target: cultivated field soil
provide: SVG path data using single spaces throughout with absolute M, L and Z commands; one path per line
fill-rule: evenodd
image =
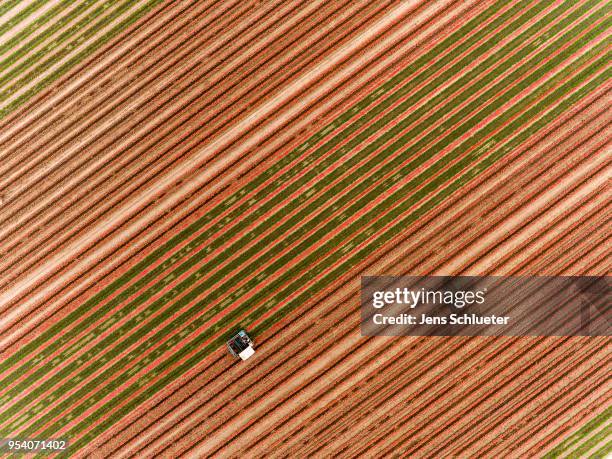
M 605 457 L 612 454 L 612 348 L 609 336 L 460 336 L 364 337 L 360 328 L 360 277 L 389 275 L 556 276 L 610 276 L 612 266 L 611 231 L 612 192 L 610 42 L 612 5 L 602 0 L 120 0 L 5 0 L 0 3 L 0 440 L 67 440 L 67 449 L 43 453 L 52 457 L 106 458 L 151 457 L 368 457 L 462 458 Z M 229 354 L 225 342 L 243 328 L 255 342 L 255 354 L 244 362 Z M 0 457 L 23 454 L 0 442 Z M 560 292 L 553 301 L 570 301 L 576 292 Z

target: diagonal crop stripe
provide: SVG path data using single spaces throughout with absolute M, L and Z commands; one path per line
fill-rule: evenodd
M 87 302 L 63 321 L 53 326 L 4 362 L 0 362 L 0 373 L 3 373 L 26 356 L 36 351 L 39 358 L 43 358 L 57 349 L 69 339 L 70 335 L 63 332 L 57 340 L 60 331 L 64 332 L 69 325 L 85 315 L 93 322 L 99 319 L 107 309 L 98 309 L 92 314 L 87 314 L 98 303 L 126 285 L 147 267 L 192 235 L 227 211 L 226 221 L 220 221 L 177 252 L 173 262 L 168 261 L 144 276 L 141 280 L 122 292 L 110 305 L 118 304 L 137 292 L 173 264 L 187 255 L 193 248 L 206 241 L 214 234 L 223 231 L 223 238 L 208 242 L 212 250 L 241 231 L 275 205 L 283 202 L 283 197 L 275 195 L 266 207 L 257 209 L 254 213 L 245 214 L 250 206 L 245 196 L 260 202 L 270 195 L 268 187 L 253 195 L 251 194 L 283 168 L 290 165 L 306 148 L 301 146 L 280 160 L 270 169 L 208 213 L 195 223 L 150 255 L 126 274 Z M 460 39 L 465 32 L 461 30 L 435 48 L 412 66 L 399 74 L 395 80 L 383 86 L 385 92 L 389 91 L 404 79 L 414 74 L 416 69 L 425 69 L 425 74 L 421 74 L 398 92 L 394 99 L 408 92 L 413 86 L 418 84 L 453 57 L 442 52 Z M 348 136 L 392 103 L 392 99 L 388 98 L 323 145 L 308 157 L 319 157 L 332 149 Z M 356 110 L 350 110 L 322 131 L 335 130 L 351 119 L 354 113 L 365 109 L 382 96 L 384 92 L 376 91 L 376 95 L 371 95 L 356 106 Z M 312 171 L 307 171 L 308 175 L 295 182 L 287 192 L 292 193 L 330 165 L 343 156 L 336 154 L 319 169 Z M 431 90 L 479 55 L 478 53 L 472 53 L 429 85 L 427 90 Z M 276 183 L 282 183 L 307 169 L 310 161 L 295 164 L 291 170 L 276 178 Z M 471 36 L 470 40 L 462 44 L 459 52 L 464 51 L 484 36 L 482 31 Z M 372 129 L 345 147 L 346 151 L 358 145 L 370 136 L 377 129 Z M 468 31 L 477 26 L 479 22 L 497 11 L 493 10 L 466 25 Z M 305 145 L 315 145 L 326 136 L 319 132 L 306 141 Z M 387 117 L 378 124 L 379 128 L 405 110 L 405 105 L 402 110 L 397 110 L 394 115 Z M 424 67 L 428 59 L 433 59 L 439 55 L 444 56 L 442 61 L 435 61 L 431 67 Z M 518 4 L 513 11 L 504 14 L 505 21 L 520 9 Z M 414 101 L 428 92 L 423 91 L 411 99 Z M 231 223 L 236 221 L 240 226 L 232 227 Z M 41 344 L 54 340 L 41 349 Z M 194 257 L 204 257 L 203 252 Z M 172 275 L 179 275 L 180 271 L 175 271 Z M 524 1 L 523 6 L 530 2 Z
M 18 243 L 18 237 L 13 230 L 17 229 L 19 231 L 24 232 L 23 227 L 26 226 L 26 219 L 20 218 L 17 220 L 12 220 L 8 217 L 15 212 L 20 213 L 19 217 L 23 217 L 25 213 L 19 212 L 19 208 L 26 210 L 27 214 L 32 218 L 36 216 L 38 209 L 45 213 L 46 218 L 50 212 L 54 212 L 56 216 L 60 214 L 65 207 L 59 205 L 57 209 L 48 207 L 44 204 L 50 203 L 48 201 L 36 199 L 37 196 L 33 193 L 28 194 L 29 201 L 22 201 L 16 197 L 20 195 L 15 188 L 19 187 L 24 193 L 27 189 L 28 182 L 24 177 L 23 184 L 16 185 L 22 180 L 18 179 L 25 174 L 25 177 L 31 179 L 34 174 L 28 172 L 28 164 L 20 164 L 18 169 L 11 174 L 13 181 L 12 187 L 14 191 L 13 195 L 12 204 L 17 204 L 19 201 L 19 207 L 15 206 L 10 209 L 7 206 L 7 211 L 4 218 L 0 224 L 2 237 L 3 236 L 11 235 L 6 239 L 5 238 L 0 250 L 4 249 L 11 253 L 11 257 L 14 261 L 18 262 L 20 258 L 19 254 L 25 254 L 27 245 L 21 244 L 21 248 L 22 250 L 15 252 L 14 257 L 10 245 L 6 243 L 8 238 Z M 97 151 L 105 151 L 104 144 L 97 142 L 99 136 L 97 136 L 88 138 L 88 143 L 81 143 L 78 145 L 74 145 L 65 152 L 62 144 L 55 143 L 52 148 L 45 152 L 45 157 L 48 154 L 52 161 L 58 162 L 57 153 L 61 154 L 62 158 L 70 158 L 73 165 L 75 160 L 78 158 L 80 148 L 86 149 L 93 148 Z M 171 164 L 171 158 L 180 157 L 183 152 L 190 147 L 184 144 L 180 144 L 178 152 L 174 147 L 177 145 L 168 145 L 169 136 L 171 136 L 174 132 L 171 126 L 180 124 L 173 120 L 172 124 L 169 127 L 165 121 L 160 121 L 159 125 L 160 129 L 154 129 L 154 133 L 159 141 L 161 136 L 165 151 L 159 155 L 166 164 Z M 121 145 L 126 143 L 122 141 L 118 146 L 115 142 L 112 149 L 117 159 L 123 163 L 129 163 L 130 160 L 138 159 L 141 152 L 145 154 L 145 157 L 149 157 L 153 154 L 151 150 L 156 151 L 149 140 L 146 144 L 148 145 L 141 145 L 138 149 L 138 151 L 130 150 L 129 154 L 123 154 L 122 151 Z M 75 226 L 71 226 L 69 231 L 64 232 L 61 239 L 54 239 L 52 244 L 44 247 L 44 249 L 36 251 L 40 254 L 42 252 L 50 253 L 55 248 L 68 238 L 73 234 L 78 231 L 80 225 Z M 68 178 L 69 182 L 66 182 L 66 187 L 71 185 L 78 184 L 78 182 L 74 176 L 74 173 L 72 176 L 62 168 L 55 168 L 57 172 L 61 172 L 63 176 Z M 10 276 L 10 279 L 14 279 L 19 273 L 28 269 L 32 265 L 24 264 L 20 264 L 16 267 L 16 263 L 12 263 L 12 267 L 17 268 L 12 270 L 14 274 Z M 135 117 L 133 121 L 131 116 L 129 121 L 132 126 L 138 126 L 138 129 L 141 133 L 146 134 L 147 128 L 138 122 L 140 117 Z M 181 104 L 184 99 L 178 101 L 172 97 L 172 93 L 166 95 L 166 91 L 164 91 L 165 102 L 172 104 Z M 108 176 L 109 171 L 105 171 L 105 175 L 100 175 L 96 174 L 93 183 L 97 183 L 103 185 L 105 180 Z M 129 185 L 131 189 L 135 189 L 142 184 L 135 180 L 130 180 Z M 55 174 L 55 185 L 63 185 L 62 175 L 58 177 L 59 174 Z M 99 165 L 104 163 L 104 157 L 96 156 L 94 162 Z M 80 195 L 79 197 L 71 198 L 74 194 L 70 193 L 69 196 L 71 196 L 61 200 L 72 199 L 72 202 L 78 202 Z M 208 130 L 209 128 L 208 122 L 209 118 L 208 116 L 202 127 L 203 130 Z M 130 169 L 126 170 L 125 169 L 119 172 L 125 176 L 129 176 Z M 114 128 L 111 132 L 116 133 L 115 138 L 120 137 L 121 135 L 121 131 L 117 132 Z M 152 114 L 145 111 L 144 119 L 150 118 Z M 104 197 L 96 188 L 95 192 L 102 200 Z M 199 87 L 198 81 L 202 80 L 195 80 L 192 84 L 192 86 Z M 198 118 L 197 111 L 196 114 L 190 114 L 192 120 Z M 119 122 L 121 122 L 121 117 L 114 114 L 114 118 Z M 43 225 L 44 219 L 39 217 L 38 224 Z M 219 113 L 226 117 L 224 110 L 220 108 Z M 40 165 L 46 158 L 44 157 L 40 159 L 37 165 Z M 80 169 L 78 174 L 82 177 L 84 173 L 83 169 Z M 98 133 L 103 135 L 106 131 L 104 130 L 98 130 Z M 145 109 L 152 104 L 144 103 L 143 105 Z M 87 165 L 87 169 L 92 170 L 91 162 Z M 9 278 L 8 276 L 3 276 L 3 281 L 6 282 Z M 139 116 L 141 111 L 134 107 Z M 189 93 L 193 93 L 192 88 L 188 88 Z M 158 169 L 162 169 L 162 165 L 157 165 Z M 232 99 L 239 100 L 235 95 Z M 184 97 L 182 93 L 179 93 L 182 99 Z M 75 212 L 74 206 L 71 210 L 71 212 Z M 11 168 L 7 166 L 5 170 L 9 170 Z M 90 189 L 94 190 L 93 186 L 90 185 Z M 105 204 L 110 205 L 110 202 L 105 202 Z M 183 132 L 183 124 L 180 127 Z M 112 130 L 108 126 L 106 130 Z M 122 192 L 126 193 L 125 187 Z M 124 126 L 124 128 L 129 128 L 129 126 Z M 104 188 L 108 189 L 108 184 Z M 247 78 L 249 83 L 252 81 Z M 229 93 L 231 88 L 227 89 Z M 19 227 L 21 222 L 22 224 L 21 228 Z M 40 191 L 44 194 L 44 190 Z M 4 221 L 7 225 L 3 225 Z M 47 230 L 47 234 L 51 233 Z M 32 263 L 36 261 L 32 259 Z M 183 81 L 181 86 L 184 86 Z M 189 123 L 192 125 L 196 123 Z M 361 3 L 364 0 L 360 0 Z M 218 77 L 217 80 L 221 80 Z M 57 194 L 56 197 L 60 197 Z M 50 196 L 46 196 L 47 199 Z M 34 205 L 29 205 L 31 203 Z
M 98 30 L 102 29 L 135 5 L 136 1 L 126 1 L 115 4 L 115 2 L 106 2 L 96 6 L 91 0 L 82 5 L 84 12 L 91 5 L 94 9 L 77 22 L 74 26 L 57 36 L 52 42 L 28 55 L 25 61 L 9 68 L 11 63 L 18 60 L 22 55 L 26 55 L 31 48 L 35 48 L 34 43 L 30 42 L 16 52 L 0 63 L 0 70 L 2 74 L 0 78 L 0 88 L 4 88 L 0 96 L 0 101 L 5 101 L 9 96 L 18 91 L 46 69 L 50 68 L 66 56 L 77 46 L 97 34 Z M 61 47 L 65 42 L 69 42 L 66 46 Z M 58 46 L 60 51 L 54 52 Z M 109 8 L 115 6 L 114 10 Z M 86 29 L 81 33 L 81 29 Z
M 544 456 L 547 459 L 552 459 L 558 457 L 567 457 L 568 453 L 572 457 L 580 457 L 588 452 L 590 457 L 599 458 L 603 458 L 608 456 L 612 450 L 612 446 L 609 442 L 603 445 L 601 449 L 593 451 L 592 447 L 597 444 L 600 440 L 610 437 L 611 433 L 610 419 L 612 418 L 612 407 L 608 407 L 599 415 L 564 440 Z
M 133 398 L 127 398 L 141 387 L 143 378 L 145 383 L 154 380 L 155 376 L 162 373 L 172 362 L 178 360 L 180 355 L 175 355 L 172 361 L 166 361 L 153 372 L 148 373 L 140 378 L 137 384 L 127 389 L 113 402 L 118 404 L 120 400 L 129 400 L 112 416 L 92 430 L 75 444 L 81 446 L 92 440 L 98 434 L 110 426 L 115 420 L 117 415 L 123 416 L 158 390 L 164 387 L 171 381 L 187 370 L 223 343 L 227 337 L 227 335 L 215 340 L 209 345 L 194 354 L 187 360 L 144 392 Z M 259 332 L 276 321 L 281 317 L 303 302 L 311 293 L 297 297 L 295 302 L 283 306 L 280 314 L 269 318 L 267 322 L 255 331 Z M 108 411 L 109 405 L 108 403 L 94 413 L 94 417 L 89 416 L 80 426 L 71 429 L 70 434 L 76 434 L 79 430 L 92 425 L 95 417 L 104 415 Z M 203 344 L 211 333 L 203 333 L 187 347 L 183 347 L 179 354 L 185 354 Z M 248 319 L 240 322 L 245 325 L 267 311 L 264 307 L 249 315 Z M 605 78 L 595 79 L 585 90 L 590 91 L 597 87 Z M 405 223 L 409 223 L 428 210 L 427 206 L 420 212 L 413 214 L 411 219 L 406 219 Z M 234 318 L 242 311 L 238 311 L 227 314 L 227 320 Z M 314 287 L 321 287 L 328 284 L 329 278 L 314 285 Z M 440 203 L 445 194 L 443 194 L 436 198 L 432 204 Z M 346 266 L 340 266 L 337 271 L 344 273 Z M 596 63 L 600 66 L 604 65 L 605 58 Z M 45 433 L 55 431 L 56 427 L 45 431 Z M 402 228 L 395 228 L 395 233 Z M 584 96 L 585 92 L 577 94 Z M 372 250 L 371 246 L 365 250 Z M 562 108 L 566 108 L 570 105 L 566 105 Z M 337 276 L 339 272 L 333 272 Z M 452 186 L 449 191 L 453 190 Z
M 599 0 L 582 1 L 496 1 L 389 79 L 278 161 L 236 189 L 183 231 L 172 231 L 167 241 L 117 279 L 0 363 L 0 437 L 70 438 L 71 453 L 82 449 L 169 385 L 173 384 L 222 345 L 237 326 L 246 327 L 257 337 L 319 293 L 335 290 L 358 272 L 363 260 L 400 240 L 404 231 L 560 118 L 564 113 L 606 84 L 610 78 L 610 3 Z M 16 42 L 5 45 L 13 54 L 0 64 L 0 113 L 9 113 L 153 8 L 157 2 L 83 2 L 73 6 L 61 2 L 38 18 L 39 24 L 14 36 Z M 68 15 L 63 23 L 54 22 L 51 12 Z M 580 452 L 602 438 L 597 432 Z M 74 29 L 61 29 L 68 24 L 82 24 Z M 35 29 L 45 23 L 48 28 L 35 34 Z
M 17 109 L 37 94 L 78 65 L 139 19 L 152 11 L 162 0 L 143 1 L 131 0 L 121 2 L 93 0 L 86 0 L 81 2 L 63 1 L 49 9 L 29 23 L 27 21 L 34 13 L 45 5 L 49 1 L 38 1 L 30 4 L 16 15 L 0 25 L 0 120 Z M 20 26 L 21 30 L 6 40 L 6 34 Z
M 344 189 L 352 179 L 350 177 L 326 194 L 328 200 L 337 195 L 338 190 Z M 104 349 L 105 343 L 111 343 L 117 336 L 121 336 L 119 331 L 115 335 L 111 336 L 98 347 L 92 351 L 91 355 L 95 355 L 100 349 Z M 310 205 L 308 210 L 301 215 L 306 215 L 321 206 L 323 201 L 321 197 L 319 200 Z M 372 146 L 368 146 L 368 149 L 360 153 L 360 156 L 351 158 L 352 161 L 356 161 L 360 158 L 366 158 L 369 152 L 373 150 Z M 136 323 L 133 321 L 126 324 L 123 328 L 126 332 L 133 329 Z M 214 265 L 206 265 L 198 270 L 201 274 L 211 270 Z M 232 247 L 232 249 L 222 253 L 222 260 L 229 256 L 232 252 L 237 250 L 237 247 Z M 164 304 L 169 298 L 164 298 L 156 303 L 157 308 Z M 147 297 L 139 296 L 136 301 L 139 302 L 143 302 Z M 128 309 L 134 309 L 140 303 L 132 303 Z M 192 276 L 190 285 L 196 280 L 197 273 Z M 172 275 L 178 277 L 182 272 L 175 271 Z M 292 223 L 296 223 L 300 219 L 304 217 L 298 216 Z M 285 231 L 282 227 L 276 234 L 281 234 Z M 180 292 L 185 289 L 183 288 L 179 288 L 174 291 Z M 167 311 L 167 315 L 173 313 L 174 309 Z M 42 375 L 36 374 L 32 379 L 38 378 Z M 204 256 L 206 252 L 201 252 L 197 255 Z M 144 317 L 150 316 L 150 313 L 145 312 Z M 218 309 L 212 311 L 209 315 L 219 311 Z M 163 285 L 158 283 L 158 288 L 161 289 Z M 330 181 L 334 174 L 329 174 Z M 283 208 L 285 212 L 290 205 L 290 203 L 289 206 Z M 272 235 L 269 240 L 274 240 Z M 376 179 L 372 179 L 372 183 L 374 183 Z M 349 199 L 350 195 L 344 198 Z M 384 155 L 379 157 L 384 159 Z M 303 227 L 304 231 L 308 228 Z M 469 81 L 469 77 L 465 81 Z M 193 260 L 190 264 L 194 264 Z M 248 269 L 243 271 L 248 272 Z M 381 162 L 380 158 L 378 162 Z M 148 327 L 152 329 L 152 326 Z M 133 339 L 136 339 L 135 335 Z
M 35 13 L 46 5 L 50 3 L 49 0 L 38 0 L 29 3 L 21 0 L 10 0 L 0 5 L 0 37 L 32 17 Z M 26 6 L 20 9 L 15 7 L 24 5 Z
M 0 26 L 0 37 L 4 39 L 0 45 L 0 56 L 7 55 L 0 63 L 0 68 L 4 70 L 13 64 L 19 59 L 35 48 L 58 31 L 63 30 L 63 28 L 93 5 L 95 1 L 90 1 L 74 4 L 74 2 L 64 1 L 54 6 L 32 20 L 20 25 L 19 31 L 10 21 Z M 70 6 L 74 6 L 73 10 L 67 8 Z M 79 28 L 74 28 L 75 33 Z

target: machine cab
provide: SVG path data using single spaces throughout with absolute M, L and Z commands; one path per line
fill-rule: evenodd
M 236 357 L 240 357 L 242 360 L 246 360 L 254 354 L 253 342 L 244 330 L 240 330 L 238 333 L 227 342 L 227 346 L 231 354 Z

